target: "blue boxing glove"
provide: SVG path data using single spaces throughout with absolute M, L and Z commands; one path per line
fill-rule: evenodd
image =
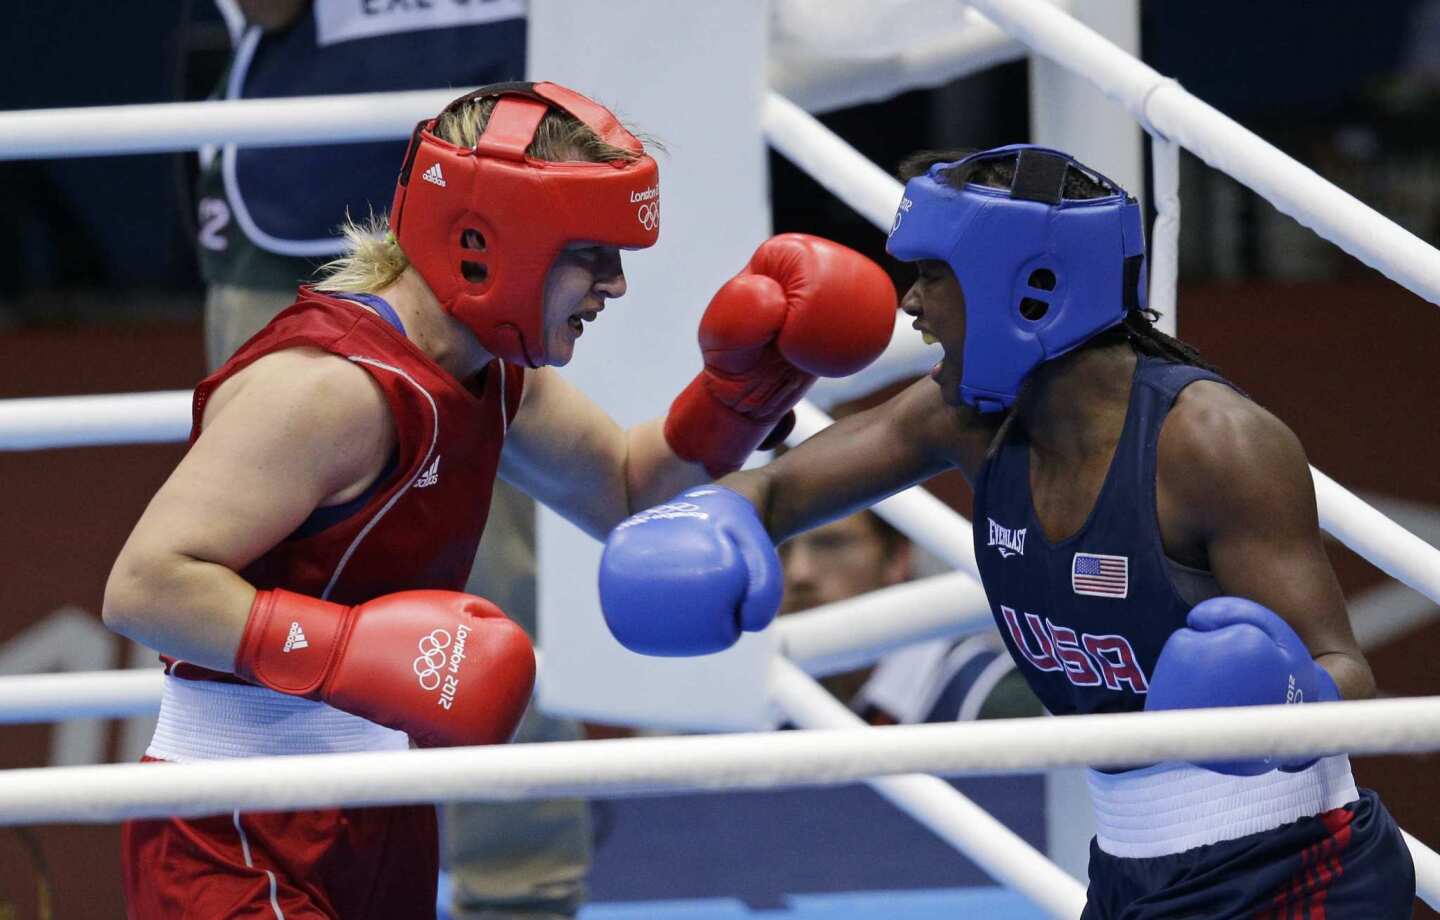
M 609 535 L 600 565 L 599 592 L 605 620 L 616 640 L 632 651 L 655 656 L 691 656 L 720 652 L 737 642 L 742 631 L 761 631 L 771 622 L 780 604 L 783 585 L 778 554 L 753 505 L 736 491 L 710 484 L 684 492 L 667 503 L 640 512 L 623 521 Z
M 1341 699 L 1330 673 L 1314 661 L 1303 641 L 1281 617 L 1258 603 L 1240 597 L 1216 597 L 1196 605 L 1187 616 L 1188 627 L 1176 631 L 1165 643 L 1155 666 L 1145 704 L 1146 711 L 1195 708 L 1333 701 Z M 1298 758 L 1290 762 L 1274 757 L 1260 760 L 1198 764 L 1210 770 L 1235 775 L 1257 775 L 1278 768 L 1293 770 L 1307 768 L 1315 758 Z

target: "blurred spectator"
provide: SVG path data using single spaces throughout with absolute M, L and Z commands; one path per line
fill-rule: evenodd
M 388 210 L 407 142 L 396 141 L 279 147 L 225 147 L 203 151 L 197 237 L 207 289 L 205 312 L 207 360 L 214 368 L 293 300 L 297 285 L 308 280 L 315 266 L 344 249 L 335 225 L 347 211 L 358 219 Z M 356 3 L 344 0 L 216 0 L 232 31 L 235 53 L 217 94 L 227 100 L 463 87 L 522 79 L 526 33 L 523 0 L 489 0 L 483 3 Z M 442 811 L 442 860 L 447 872 L 441 909 L 451 920 L 573 918 L 583 900 L 591 849 L 590 813 L 584 800 L 566 799 L 541 802 L 451 804 Z M 489 598 L 535 636 L 534 502 L 497 480 L 486 530 L 466 591 Z M 548 718 L 532 707 L 517 732 L 516 741 L 575 740 L 581 732 L 574 722 Z
M 1381 100 L 1390 111 L 1405 112 L 1433 109 L 1440 101 L 1440 0 L 1420 0 L 1409 10 L 1403 43 L 1394 72 L 1383 88 Z
M 1020 676 L 996 632 L 988 631 L 959 641 L 933 639 L 885 655 L 875 667 L 822 678 L 822 685 L 873 725 L 1041 715 L 1043 710 Z M 781 616 L 840 601 L 910 580 L 913 573 L 912 543 L 871 511 L 862 511 L 799 535 L 780 546 L 785 588 Z
M 844 600 L 909 580 L 912 576 L 911 544 L 904 536 L 872 512 L 862 511 L 793 537 L 779 548 L 784 570 L 784 593 L 780 614 L 785 615 Z M 821 682 L 831 694 L 854 708 L 861 688 L 869 676 L 870 668 L 822 678 Z
M 296 285 L 308 279 L 317 264 L 342 252 L 344 243 L 336 226 L 347 211 L 358 219 L 388 210 L 407 141 L 393 141 L 274 147 L 239 147 L 233 144 L 203 150 L 197 218 L 202 274 L 207 284 L 206 329 L 208 363 L 215 367 L 292 300 Z M 216 0 L 231 28 L 234 52 L 216 95 L 226 99 L 250 99 L 461 87 L 519 79 L 524 71 L 525 25 L 521 0 L 466 4 L 360 4 L 342 0 L 242 0 Z

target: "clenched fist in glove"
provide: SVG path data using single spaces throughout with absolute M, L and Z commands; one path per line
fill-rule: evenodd
M 896 297 L 892 282 L 876 262 L 838 243 L 806 234 L 791 233 L 774 236 L 759 247 L 744 270 L 719 289 L 703 314 L 698 335 L 706 367 L 672 403 L 665 425 L 666 440 L 679 458 L 702 463 L 715 478 L 735 470 L 782 422 L 818 376 L 841 377 L 858 372 L 878 357 L 890 341 L 895 319 Z
M 631 651 L 658 656 L 704 655 L 724 650 L 737 642 L 743 631 L 761 631 L 771 622 L 780 604 L 783 582 L 778 555 L 753 504 L 732 490 L 714 485 L 687 490 L 666 503 L 640 512 L 618 525 L 608 537 L 599 572 L 599 592 L 605 621 L 618 641 Z
M 1303 640 L 1280 616 L 1258 603 L 1242 597 L 1220 596 L 1198 603 L 1187 615 L 1187 626 L 1174 632 L 1164 644 L 1154 668 L 1145 705 L 1147 711 L 1193 708 L 1339 701 L 1339 690 L 1327 670 L 1313 659 Z M 1315 758 L 1273 758 L 1245 761 L 1204 763 L 1199 766 L 1231 775 L 1256 775 L 1276 768 L 1296 770 L 1309 766 Z
M 534 650 L 524 631 L 487 600 L 453 591 L 419 590 L 395 593 L 352 607 L 278 589 L 258 591 L 235 660 L 235 674 L 277 691 L 316 700 L 390 728 L 406 732 L 422 748 L 501 743 L 510 740 L 528 704 L 535 676 Z

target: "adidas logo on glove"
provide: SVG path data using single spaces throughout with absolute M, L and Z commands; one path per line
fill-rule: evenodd
M 290 626 L 286 640 L 283 646 L 283 652 L 288 653 L 292 651 L 307 648 L 309 644 L 301 627 L 298 621 L 293 621 Z

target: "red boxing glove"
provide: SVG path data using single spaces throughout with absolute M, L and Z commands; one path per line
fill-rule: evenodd
M 458 592 L 419 590 L 390 594 L 353 608 L 278 589 L 257 592 L 235 660 L 235 674 L 279 692 L 317 700 L 382 725 L 408 733 L 419 747 L 436 747 L 504 743 L 511 738 L 529 702 L 535 675 L 534 651 L 525 632 L 488 601 Z
M 858 372 L 878 357 L 891 340 L 897 303 L 894 286 L 885 271 L 872 260 L 838 243 L 807 234 L 789 233 L 773 237 L 759 247 L 744 270 L 721 287 L 708 306 L 700 324 L 699 337 L 705 368 L 673 402 L 665 423 L 665 439 L 678 457 L 703 464 L 714 478 L 739 468 L 750 454 L 784 419 L 818 376 L 841 377 Z

